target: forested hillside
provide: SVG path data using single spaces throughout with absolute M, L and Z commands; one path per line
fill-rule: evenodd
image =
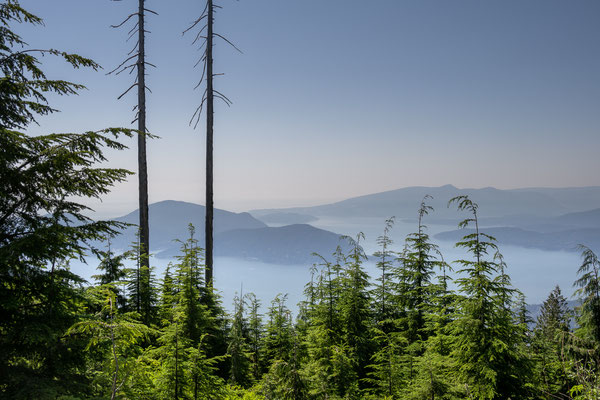
M 80 199 L 100 198 L 132 172 L 105 166 L 107 152 L 123 150 L 122 138 L 147 133 L 118 127 L 86 132 L 28 136 L 26 128 L 42 116 L 56 112 L 48 103 L 48 95 L 75 95 L 84 86 L 46 77 L 40 63 L 43 56 L 55 57 L 75 68 L 99 68 L 93 60 L 59 50 L 30 48 L 13 28 L 22 23 L 42 25 L 42 19 L 25 11 L 15 0 L 0 3 L 0 182 L 0 398 L 5 399 L 434 399 L 596 399 L 600 397 L 600 261 L 591 249 L 581 245 L 582 264 L 570 266 L 581 303 L 572 315 L 558 287 L 548 295 L 535 324 L 531 325 L 523 295 L 511 285 L 510 273 L 495 239 L 479 227 L 479 217 L 487 213 L 465 194 L 439 200 L 466 217 L 458 227 L 471 229 L 455 245 L 462 250 L 463 259 L 450 266 L 428 236 L 426 222 L 434 212 L 428 195 L 419 200 L 414 231 L 401 243 L 392 243 L 389 234 L 395 222 L 392 218 L 383 226 L 376 258 L 379 274 L 370 277 L 363 269 L 367 256 L 360 245 L 365 236 L 345 237 L 346 245 L 331 249 L 315 264 L 297 315 L 290 313 L 284 292 L 268 303 L 249 293 L 239 293 L 229 314 L 212 286 L 212 274 L 206 275 L 205 255 L 192 224 L 187 240 L 181 240 L 176 260 L 161 277 L 154 274 L 143 239 L 133 243 L 129 251 L 116 253 L 110 243 L 128 224 L 124 221 L 96 221 L 85 215 L 90 211 Z M 69 261 L 96 255 L 98 273 L 91 283 L 70 272 Z M 133 269 L 123 267 L 126 257 L 135 261 Z M 260 234 L 271 235 L 274 231 L 259 227 Z

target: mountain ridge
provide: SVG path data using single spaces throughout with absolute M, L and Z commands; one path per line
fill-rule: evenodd
M 246 212 L 235 213 L 215 208 L 214 233 L 215 255 L 240 258 L 278 264 L 302 264 L 314 261 L 313 252 L 332 253 L 339 244 L 340 235 L 335 233 L 304 224 L 287 225 L 279 228 L 269 227 Z M 149 205 L 150 238 L 151 251 L 157 258 L 171 258 L 180 254 L 181 245 L 178 241 L 185 241 L 190 237 L 189 224 L 195 225 L 194 238 L 199 241 L 200 247 L 204 246 L 204 229 L 205 207 L 194 203 L 172 200 L 166 200 Z M 135 239 L 139 210 L 135 210 L 113 220 L 132 224 L 110 242 L 113 249 L 123 250 L 130 248 Z
M 447 203 L 450 198 L 459 195 L 467 195 L 480 205 L 481 216 L 490 217 L 501 217 L 527 215 L 547 217 L 553 217 L 572 212 L 584 211 L 600 207 L 600 186 L 592 186 L 576 188 L 540 188 L 498 189 L 493 187 L 461 189 L 449 184 L 436 187 L 414 186 L 358 196 L 332 203 L 306 207 L 292 207 L 249 210 L 250 214 L 258 218 L 266 214 L 293 213 L 319 217 L 329 216 L 340 217 L 348 217 L 357 216 L 410 218 L 416 215 L 420 203 L 424 196 L 428 194 L 434 197 L 427 202 L 436 209 L 430 216 L 430 220 L 441 219 L 460 219 L 460 215 L 453 209 L 448 209 Z

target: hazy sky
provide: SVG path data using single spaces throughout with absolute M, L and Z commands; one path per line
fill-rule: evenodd
M 215 29 L 237 44 L 243 55 L 221 42 L 215 50 L 215 71 L 225 73 L 214 85 L 234 102 L 230 108 L 218 103 L 215 113 L 215 207 L 231 210 L 313 204 L 413 185 L 436 186 L 450 183 L 459 187 L 600 186 L 600 51 L 600 1 L 536 0 L 471 1 L 381 0 L 221 0 L 222 9 L 216 14 Z M 146 5 L 161 15 L 148 17 L 148 60 L 159 67 L 149 72 L 148 123 L 151 132 L 161 137 L 149 143 L 150 200 L 179 199 L 204 203 L 204 124 L 194 130 L 187 124 L 202 94 L 192 90 L 201 72 L 193 66 L 199 54 L 191 44 L 192 37 L 180 34 L 202 10 L 202 0 L 148 0 Z M 132 76 L 106 76 L 126 55 L 133 42 L 125 43 L 128 29 L 109 29 L 135 8 L 136 0 L 21 0 L 22 5 L 45 19 L 46 26 L 32 29 L 21 26 L 17 29 L 33 48 L 50 47 L 76 52 L 95 59 L 105 68 L 103 72 L 74 71 L 46 56 L 49 77 L 82 82 L 90 89 L 77 97 L 58 99 L 54 104 L 63 112 L 40 120 L 41 127 L 32 129 L 32 133 L 93 130 L 109 126 L 131 126 L 134 92 L 117 102 L 117 96 L 132 83 Z M 119 187 L 98 208 L 102 213 L 117 214 L 137 208 L 137 181 L 135 177 Z M 135 141 L 131 141 L 131 151 L 111 155 L 111 165 L 137 170 Z

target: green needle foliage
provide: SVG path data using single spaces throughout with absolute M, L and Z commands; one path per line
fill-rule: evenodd
M 80 341 L 66 346 L 63 336 L 67 329 L 79 320 L 84 297 L 78 287 L 82 280 L 68 271 L 68 259 L 83 258 L 93 242 L 115 234 L 122 225 L 114 222 L 94 221 L 85 215 L 90 209 L 73 198 L 98 198 L 108 192 L 113 184 L 123 181 L 130 173 L 124 169 L 99 168 L 97 164 L 106 161 L 104 150 L 109 149 L 120 150 L 126 148 L 117 140 L 120 134 L 131 135 L 131 131 L 120 129 L 107 129 L 95 132 L 54 134 L 31 137 L 21 131 L 41 116 L 57 111 L 47 103 L 47 94 L 70 95 L 82 89 L 82 85 L 46 77 L 38 58 L 43 55 L 59 56 L 74 68 L 85 67 L 97 69 L 98 65 L 88 58 L 51 49 L 29 48 L 23 39 L 12 30 L 12 23 L 42 24 L 42 19 L 26 11 L 14 0 L 0 4 L 0 165 L 0 288 L 0 376 L 5 377 L 0 384 L 0 390 L 5 398 L 55 398 L 60 394 L 87 392 L 89 379 L 82 372 L 86 357 Z
M 137 320 L 138 314 L 134 313 L 120 314 L 117 307 L 117 298 L 114 287 L 110 285 L 103 285 L 96 288 L 90 288 L 89 293 L 92 303 L 100 304 L 100 310 L 90 318 L 77 323 L 67 330 L 66 335 L 80 335 L 90 339 L 86 348 L 89 352 L 91 348 L 102 348 L 106 358 L 100 362 L 101 369 L 93 372 L 94 380 L 92 384 L 112 400 L 117 398 L 118 394 L 131 384 L 130 379 L 133 370 L 137 367 L 136 363 L 137 357 L 142 349 L 140 345 L 143 339 L 151 333 L 151 329 Z
M 578 288 L 575 295 L 580 296 L 583 300 L 578 319 L 582 336 L 589 339 L 594 342 L 596 347 L 600 348 L 600 262 L 594 252 L 590 249 L 584 246 L 579 246 L 582 253 L 583 262 L 577 271 L 579 278 L 574 284 Z
M 478 218 L 478 205 L 465 196 L 459 196 L 450 200 L 449 204 L 456 203 L 459 210 L 469 212 L 472 216 L 460 222 L 459 227 L 465 227 L 472 223 L 475 227 L 475 232 L 467 235 L 456 246 L 464 248 L 474 259 L 465 259 L 456 261 L 463 267 L 459 272 L 465 276 L 456 280 L 463 297 L 459 301 L 454 327 L 456 338 L 456 348 L 453 355 L 459 367 L 459 375 L 464 381 L 467 395 L 477 399 L 516 398 L 522 397 L 525 391 L 523 377 L 529 375 L 529 371 L 523 370 L 522 355 L 518 353 L 519 343 L 523 336 L 506 307 L 506 298 L 513 294 L 503 273 L 499 273 L 502 265 L 497 262 L 499 256 L 489 259 L 489 252 L 497 253 L 498 249 L 494 238 L 479 231 Z
M 229 335 L 229 343 L 227 353 L 230 358 L 230 374 L 229 379 L 232 384 L 241 386 L 248 387 L 252 378 L 251 372 L 252 354 L 251 349 L 248 343 L 249 339 L 249 327 L 244 315 L 245 303 L 245 297 L 235 296 L 234 303 L 233 318 Z
M 565 396 L 574 383 L 568 375 L 569 363 L 565 356 L 565 345 L 569 335 L 571 313 L 568 308 L 566 299 L 562 295 L 560 289 L 557 285 L 542 305 L 533 334 L 532 346 L 534 350 L 537 381 L 537 386 L 545 392 L 548 397 L 556 397 Z

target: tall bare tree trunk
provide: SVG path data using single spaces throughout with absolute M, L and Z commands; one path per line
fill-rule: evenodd
M 206 100 L 207 120 L 206 161 L 206 208 L 205 231 L 205 248 L 206 264 L 205 279 L 206 287 L 212 287 L 213 283 L 213 121 L 214 117 L 213 106 L 213 48 L 213 0 L 207 0 L 207 21 L 206 62 L 207 96 Z
M 148 181 L 146 151 L 146 95 L 145 72 L 145 27 L 144 23 L 145 9 L 144 4 L 146 0 L 139 0 L 138 21 L 139 21 L 138 32 L 139 48 L 137 64 L 138 98 L 138 139 L 138 168 L 139 190 L 139 216 L 140 238 L 140 266 L 142 269 L 149 268 L 149 247 L 148 194 Z

